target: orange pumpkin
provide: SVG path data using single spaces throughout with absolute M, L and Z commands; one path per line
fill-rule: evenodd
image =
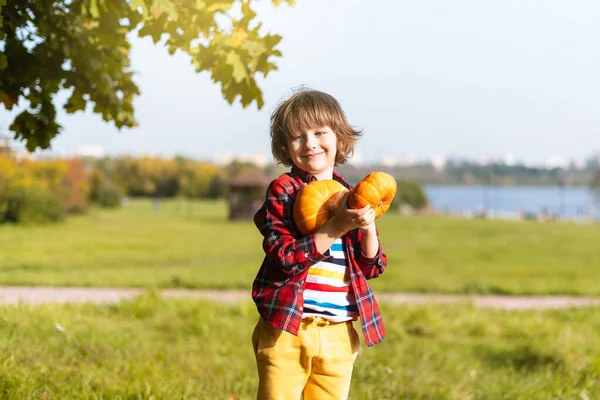
M 293 217 L 299 230 L 304 236 L 315 232 L 321 228 L 333 215 L 339 206 L 344 195 L 348 190 L 340 183 L 334 180 L 322 180 L 320 181 L 312 181 L 300 189 L 294 203 L 293 213 Z
M 348 198 L 348 207 L 352 209 L 358 209 L 363 207 L 368 204 L 375 210 L 377 219 L 390 208 L 391 203 L 395 196 L 397 189 L 397 185 L 395 179 L 389 174 L 382 172 L 373 172 L 368 175 L 359 182 L 352 190 Z

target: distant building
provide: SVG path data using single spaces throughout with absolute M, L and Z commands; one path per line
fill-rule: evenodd
M 86 145 L 88 146 L 83 146 L 78 149 L 77 151 L 77 155 L 87 157 L 102 158 L 105 154 L 104 148 L 102 146 L 90 145 Z
M 600 168 L 600 154 L 596 154 L 590 157 L 589 157 L 585 163 L 586 170 L 587 169 L 589 169 L 594 170 L 598 168 Z
M 442 171 L 445 169 L 446 165 L 446 160 L 444 157 L 440 156 L 436 156 L 431 160 L 431 164 L 432 164 L 436 171 Z
M 230 179 L 228 184 L 229 188 L 228 203 L 229 201 L 229 216 L 230 220 L 243 220 L 252 219 L 254 215 L 262 205 L 265 199 L 266 191 L 272 179 L 265 175 L 242 175 Z
M 235 161 L 246 163 L 251 163 L 258 166 L 263 168 L 267 166 L 269 162 L 269 158 L 264 154 L 231 155 L 233 154 L 224 153 L 226 154 L 218 154 L 212 159 L 216 164 L 222 166 L 227 165 Z

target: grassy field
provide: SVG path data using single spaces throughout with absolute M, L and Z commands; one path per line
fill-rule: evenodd
M 153 211 L 150 201 L 134 201 L 129 208 L 107 211 L 97 210 L 85 216 L 69 218 L 64 224 L 43 226 L 0 226 L 0 284 L 12 285 L 129 286 L 152 288 L 176 287 L 193 288 L 249 288 L 262 259 L 261 237 L 251 221 L 228 222 L 225 202 L 201 202 L 193 203 L 174 200 L 162 203 L 158 211 Z M 375 291 L 398 291 L 454 293 L 547 294 L 600 295 L 600 225 L 579 225 L 571 223 L 548 223 L 453 219 L 440 217 L 408 216 L 387 213 L 378 222 L 383 247 L 388 255 L 388 269 L 382 277 L 371 282 Z
M 136 299 L 111 305 L 0 306 L 0 400 L 60 399 L 87 400 L 213 399 L 236 400 L 254 398 L 257 382 L 250 339 L 258 315 L 250 302 L 228 306 L 192 300 L 165 300 L 150 292 Z M 395 306 L 381 305 L 389 336 L 374 348 L 363 348 L 356 364 L 350 398 L 358 400 L 427 399 L 571 399 L 586 400 L 600 398 L 600 317 L 599 308 L 513 312 L 473 308 L 468 305 Z M 224 203 L 166 201 L 155 213 L 149 201 L 135 201 L 126 209 L 93 212 L 54 226 L 0 226 L 0 284 L 166 287 L 248 288 L 262 260 L 261 238 L 251 222 L 228 222 Z M 600 226 L 551 223 L 472 221 L 435 217 L 405 217 L 388 213 L 377 222 L 389 261 L 387 273 L 372 282 L 375 291 L 534 294 L 562 293 L 600 295 Z
M 226 306 L 187 300 L 164 300 L 150 293 L 137 299 L 109 306 L 82 305 L 0 306 L 0 399 L 20 400 L 39 399 L 128 399 L 202 399 L 217 400 L 250 399 L 255 396 L 257 381 L 250 339 L 257 316 L 251 303 Z M 595 399 L 600 397 L 600 314 L 597 309 L 585 309 L 537 312 L 512 312 L 475 309 L 465 305 L 437 306 L 383 306 L 389 336 L 381 343 L 369 349 L 363 346 L 356 362 L 350 398 L 359 400 L 426 399 L 462 400 L 467 399 Z

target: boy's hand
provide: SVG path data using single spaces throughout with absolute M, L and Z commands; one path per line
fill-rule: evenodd
M 342 199 L 339 207 L 334 215 L 331 219 L 333 224 L 341 231 L 347 232 L 355 228 L 359 228 L 363 230 L 368 230 L 375 229 L 375 224 L 374 224 L 376 212 L 368 204 L 360 209 L 349 209 L 347 205 L 348 204 L 347 200 L 350 192 L 347 192 Z

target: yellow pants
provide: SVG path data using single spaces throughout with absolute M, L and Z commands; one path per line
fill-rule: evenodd
M 303 320 L 298 336 L 273 327 L 260 318 L 254 330 L 252 338 L 259 378 L 258 400 L 298 400 L 302 398 L 306 400 L 346 399 L 348 395 L 354 362 L 357 356 L 360 345 L 359 337 L 351 322 L 333 323 L 318 317 Z

